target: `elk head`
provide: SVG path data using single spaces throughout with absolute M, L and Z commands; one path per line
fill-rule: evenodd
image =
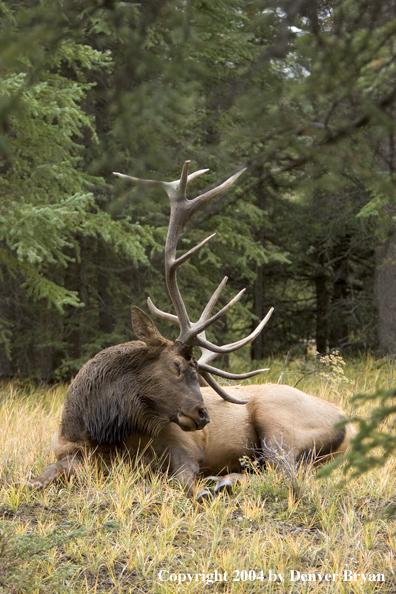
M 155 419 L 166 419 L 179 425 L 183 431 L 192 431 L 203 428 L 209 421 L 209 416 L 206 410 L 200 390 L 197 369 L 197 362 L 189 351 L 180 350 L 177 345 L 166 339 L 162 336 L 150 318 L 140 308 L 132 306 L 132 326 L 137 335 L 147 346 L 147 358 L 141 366 L 138 376 L 138 382 L 141 387 L 141 396 L 139 402 L 143 401 L 148 413 L 149 424 Z M 145 415 L 143 410 L 142 414 L 134 416 L 144 419 Z M 150 434 L 157 433 L 151 429 Z
M 190 161 L 185 161 L 180 179 L 172 182 L 149 180 L 137 178 L 114 172 L 116 176 L 136 183 L 163 187 L 169 197 L 171 206 L 170 220 L 165 249 L 165 275 L 167 288 L 176 314 L 160 311 L 148 297 L 148 306 L 151 312 L 163 319 L 167 320 L 180 326 L 180 333 L 173 346 L 174 352 L 184 357 L 186 361 L 191 361 L 193 357 L 193 349 L 196 345 L 202 350 L 202 356 L 196 363 L 198 372 L 205 382 L 211 386 L 221 397 L 230 402 L 238 404 L 244 404 L 248 401 L 238 399 L 228 394 L 214 379 L 212 374 L 229 379 L 244 379 L 268 370 L 257 370 L 244 374 L 231 374 L 210 366 L 209 362 L 219 354 L 230 353 L 251 342 L 262 330 L 272 313 L 273 307 L 254 331 L 247 337 L 231 344 L 219 346 L 207 340 L 205 334 L 206 329 L 228 311 L 242 296 L 245 290 L 240 291 L 232 300 L 215 314 L 211 316 L 212 311 L 228 279 L 224 278 L 212 296 L 197 322 L 191 322 L 177 284 L 177 270 L 180 265 L 203 248 L 206 244 L 215 234 L 210 236 L 181 256 L 177 257 L 176 253 L 178 240 L 183 229 L 189 219 L 197 210 L 228 189 L 239 177 L 245 170 L 245 168 L 237 172 L 220 185 L 192 199 L 187 199 L 186 194 L 187 184 L 209 170 L 205 169 L 188 174 L 189 165 Z

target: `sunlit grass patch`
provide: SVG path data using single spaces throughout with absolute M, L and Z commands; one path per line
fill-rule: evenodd
M 389 592 L 396 589 L 394 547 L 396 519 L 388 514 L 396 503 L 394 457 L 382 467 L 345 482 L 342 468 L 337 468 L 329 478 L 318 479 L 313 471 L 300 469 L 288 478 L 271 469 L 263 473 L 253 466 L 247 480 L 228 495 L 223 494 L 200 505 L 188 499 L 177 483 L 139 464 L 133 466 L 120 457 L 106 473 L 98 464 L 86 464 L 80 477 L 53 485 L 43 491 L 28 491 L 23 484 L 27 478 L 40 472 L 51 461 L 50 440 L 58 426 L 66 388 L 61 386 L 46 390 L 14 385 L 4 385 L 0 392 L 0 439 L 1 449 L 0 490 L 0 527 L 1 531 L 0 586 L 7 592 L 91 593 L 96 592 L 145 592 L 164 593 L 213 591 L 218 592 L 345 592 Z M 334 389 L 319 373 L 307 375 L 298 387 L 327 399 L 347 409 L 349 393 L 390 386 L 393 370 L 390 362 L 367 360 L 344 365 L 344 373 L 351 381 Z M 316 576 L 337 573 L 335 581 L 291 579 L 299 575 Z M 291 373 L 283 376 L 298 381 L 301 362 L 290 364 Z M 386 581 L 364 581 L 361 575 L 383 575 Z M 282 371 L 284 362 L 275 361 L 268 365 Z M 359 578 L 343 581 L 344 570 Z M 269 581 L 270 572 L 283 578 Z

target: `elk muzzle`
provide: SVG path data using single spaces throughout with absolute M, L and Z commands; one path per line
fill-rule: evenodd
M 207 425 L 210 421 L 209 415 L 205 407 L 199 407 L 195 412 L 187 414 L 182 411 L 177 412 L 171 417 L 171 421 L 177 424 L 184 431 L 194 431 L 202 429 Z

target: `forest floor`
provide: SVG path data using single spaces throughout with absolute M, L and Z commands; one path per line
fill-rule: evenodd
M 272 470 L 252 473 L 245 483 L 209 502 L 198 504 L 187 498 L 178 485 L 163 476 L 149 473 L 120 461 L 105 475 L 95 466 L 87 466 L 83 476 L 66 483 L 53 484 L 45 491 L 28 491 L 25 480 L 40 473 L 51 461 L 50 439 L 57 428 L 67 387 L 38 388 L 17 382 L 0 386 L 0 437 L 1 449 L 0 492 L 0 593 L 153 593 L 199 592 L 340 593 L 396 593 L 395 527 L 396 483 L 395 458 L 357 478 L 345 477 L 341 468 L 336 468 L 329 478 L 317 478 L 313 472 L 298 472 L 292 481 Z M 266 380 L 294 384 L 300 379 L 299 388 L 340 405 L 352 416 L 356 413 L 348 399 L 357 392 L 373 393 L 377 388 L 389 388 L 395 384 L 394 365 L 391 361 L 366 358 L 343 365 L 341 359 L 318 369 L 315 360 L 303 359 L 285 364 L 280 360 L 268 362 L 272 372 Z

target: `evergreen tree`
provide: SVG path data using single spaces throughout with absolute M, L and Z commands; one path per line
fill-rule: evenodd
M 179 1 L 149 3 L 42 0 L 34 6 L 26 2 L 2 2 L 2 81 L 0 107 L 2 167 L 1 242 L 1 364 L 3 373 L 38 373 L 45 378 L 65 374 L 105 345 L 131 338 L 128 313 L 131 302 L 143 305 L 148 293 L 163 310 L 169 307 L 163 276 L 163 248 L 169 212 L 168 200 L 161 193 L 134 188 L 113 179 L 112 170 L 143 177 L 178 179 L 184 159 L 192 159 L 191 168 L 210 167 L 210 172 L 194 184 L 197 192 L 245 164 L 249 168 L 237 187 L 197 215 L 180 241 L 181 250 L 215 230 L 218 236 L 184 267 L 179 280 L 193 318 L 224 274 L 230 278 L 225 298 L 247 285 L 247 297 L 215 330 L 218 340 L 235 339 L 275 304 L 276 310 L 263 338 L 253 345 L 252 355 L 259 358 L 315 336 L 320 350 L 353 343 L 364 347 L 374 346 L 372 313 L 376 234 L 393 226 L 393 169 L 383 167 L 385 140 L 393 133 L 395 13 L 389 3 L 349 0 L 336 3 L 312 0 L 305 2 Z M 163 332 L 171 337 L 173 330 L 160 323 Z M 380 321 L 387 314 L 379 307 Z
M 126 219 L 115 221 L 101 207 L 104 180 L 84 172 L 84 152 L 98 143 L 94 118 L 84 110 L 84 100 L 94 84 L 86 80 L 85 72 L 104 72 L 111 67 L 111 57 L 88 46 L 77 43 L 69 36 L 60 34 L 55 43 L 48 32 L 49 22 L 43 25 L 45 35 L 38 50 L 32 45 L 43 28 L 36 25 L 35 35 L 26 33 L 37 15 L 16 5 L 14 12 L 10 5 L 1 4 L 4 14 L 3 27 L 9 38 L 8 53 L 3 61 L 1 99 L 5 107 L 1 191 L 0 230 L 1 294 L 1 332 L 3 373 L 33 372 L 39 359 L 41 377 L 49 379 L 53 372 L 52 352 L 54 347 L 62 351 L 70 333 L 64 322 L 65 311 L 83 307 L 87 300 L 83 287 L 88 288 L 92 256 L 86 253 L 87 244 L 112 244 L 114 252 L 121 252 L 133 263 L 146 260 L 145 247 L 155 243 L 148 227 L 144 229 Z M 70 276 L 74 263 L 79 267 L 83 281 L 76 286 Z M 22 38 L 28 35 L 26 52 L 22 52 Z M 14 46 L 19 52 L 13 55 Z

